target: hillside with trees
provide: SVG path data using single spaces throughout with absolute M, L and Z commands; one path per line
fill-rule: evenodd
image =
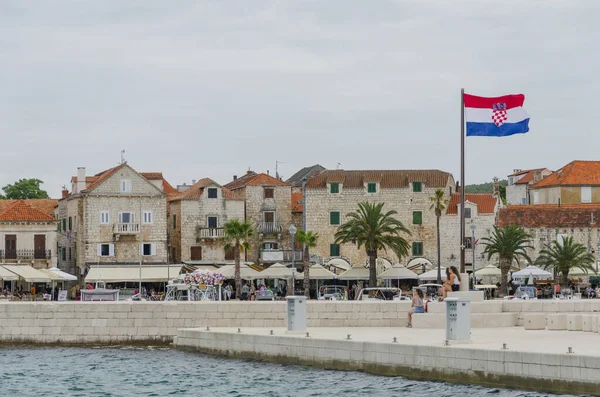
M 465 193 L 493 193 L 493 182 L 487 182 L 489 183 L 476 184 L 466 185 L 465 189 Z M 507 180 L 499 180 L 499 186 L 500 196 L 504 202 L 506 199 L 506 186 L 508 182 Z

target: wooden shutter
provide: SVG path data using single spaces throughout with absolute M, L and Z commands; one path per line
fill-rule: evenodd
M 417 225 L 421 225 L 422 223 L 422 212 L 420 211 L 414 211 L 413 214 L 413 224 Z
M 97 244 L 97 256 L 102 256 L 102 244 Z
M 115 255 L 114 252 L 114 244 L 110 243 L 112 244 L 109 244 L 109 256 L 113 256 Z
M 340 214 L 341 213 L 332 211 L 331 213 L 330 211 L 330 224 L 332 225 L 336 225 L 340 224 Z

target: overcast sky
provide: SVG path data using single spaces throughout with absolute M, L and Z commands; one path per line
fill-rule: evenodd
M 0 153 L 4 166 L 0 168 L 0 187 L 24 177 L 40 177 L 51 196 L 57 196 L 79 166 L 85 166 L 89 175 L 118 164 L 122 148 L 130 165 L 139 171 L 161 171 L 173 185 L 208 176 L 223 184 L 249 169 L 274 174 L 276 160 L 282 161 L 278 169 L 285 179 L 302 167 L 318 163 L 327 168 L 362 169 L 439 169 L 452 172 L 458 181 L 460 169 L 460 87 L 475 95 L 492 96 L 522 92 L 531 118 L 529 134 L 502 138 L 467 137 L 467 183 L 477 183 L 508 175 L 515 168 L 549 167 L 553 170 L 575 159 L 599 159 L 599 54 L 598 0 L 490 1 L 436 0 L 393 1 L 207 0 L 202 1 L 126 0 L 78 1 L 59 0 L 5 0 L 0 3 Z

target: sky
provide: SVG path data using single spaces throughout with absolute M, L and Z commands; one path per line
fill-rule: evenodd
M 442 169 L 460 177 L 460 91 L 487 97 L 522 92 L 526 97 L 524 106 L 530 115 L 530 133 L 502 138 L 470 137 L 466 139 L 466 183 L 480 183 L 512 173 L 513 169 L 546 167 L 555 170 L 573 160 L 598 160 L 600 111 L 596 93 L 600 91 L 598 0 L 395 0 L 198 0 L 100 0 L 5 0 L 0 3 L 0 130 L 4 145 L 0 145 L 0 187 L 22 178 L 39 178 L 50 195 L 57 198 L 81 165 L 92 175 L 119 163 L 122 149 L 128 163 L 140 172 L 161 172 L 173 186 L 206 176 L 224 184 L 249 169 L 274 175 L 276 166 L 285 180 L 302 167 L 318 164 L 331 169 Z

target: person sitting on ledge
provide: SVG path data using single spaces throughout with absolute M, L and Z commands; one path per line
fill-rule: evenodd
M 407 327 L 412 329 L 412 315 L 415 313 L 425 313 L 424 300 L 423 302 L 424 296 L 423 292 L 421 288 L 417 288 L 413 296 L 411 303 L 411 308 L 408 312 L 408 323 Z

